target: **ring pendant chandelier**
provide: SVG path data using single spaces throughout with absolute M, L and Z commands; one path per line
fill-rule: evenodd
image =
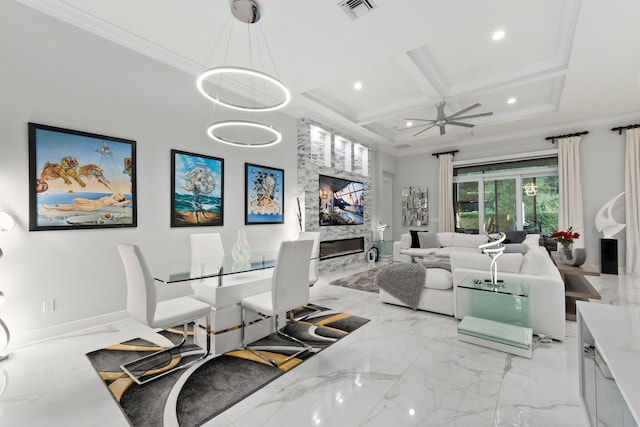
M 214 103 L 214 107 L 219 106 L 251 114 L 274 111 L 287 105 L 291 99 L 290 91 L 278 78 L 253 67 L 253 51 L 250 30 L 248 46 L 250 67 L 226 65 L 233 28 L 232 23 L 229 35 L 223 65 L 207 69 L 198 77 L 196 84 L 200 93 Z M 207 129 L 207 134 L 215 141 L 236 146 L 249 147 L 265 147 L 277 144 L 282 140 L 282 133 L 273 126 L 253 120 L 235 119 L 215 122 Z M 231 13 L 238 21 L 248 24 L 248 29 L 260 20 L 260 9 L 255 0 L 232 0 Z M 227 89 L 233 92 L 245 93 L 246 102 L 231 100 L 232 96 L 223 97 L 223 80 L 227 83 Z M 264 36 L 260 30 L 263 41 L 274 69 L 276 68 Z M 258 60 L 262 63 L 259 49 L 260 45 L 258 35 L 256 31 Z M 220 40 L 219 38 L 210 55 L 209 60 Z M 251 138 L 245 138 L 247 133 Z

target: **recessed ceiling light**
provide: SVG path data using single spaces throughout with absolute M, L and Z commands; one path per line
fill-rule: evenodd
M 406 127 L 411 127 L 413 126 L 413 122 L 412 121 L 408 121 L 405 123 Z
M 493 33 L 492 38 L 495 41 L 501 40 L 505 35 L 506 34 L 504 30 L 497 30 Z
M 516 103 L 517 99 L 516 101 L 516 98 L 512 97 L 508 99 L 507 102 L 508 104 L 512 104 Z
M 363 84 L 360 82 L 355 82 L 353 87 L 354 87 L 355 90 L 361 90 L 363 88 Z

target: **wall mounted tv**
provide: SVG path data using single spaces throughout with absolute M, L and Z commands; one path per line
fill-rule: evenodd
M 320 209 L 319 220 L 320 226 L 351 225 L 356 225 L 363 224 L 364 202 L 364 183 L 341 178 L 319 175 L 319 199 Z

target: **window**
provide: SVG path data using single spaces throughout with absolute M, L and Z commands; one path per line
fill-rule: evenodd
M 489 233 L 510 230 L 522 230 L 549 235 L 558 229 L 558 194 L 557 157 L 546 158 L 460 167 L 454 167 L 454 207 L 456 219 L 456 230 L 460 232 L 473 233 L 482 233 L 485 227 Z

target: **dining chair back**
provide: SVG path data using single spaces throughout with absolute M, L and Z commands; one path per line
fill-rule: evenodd
M 278 254 L 275 267 L 272 278 L 272 287 L 271 291 L 272 303 L 272 308 L 271 312 L 274 314 L 285 312 L 304 305 L 309 302 L 309 291 L 308 280 L 310 259 L 313 243 L 308 240 L 297 240 L 299 241 L 282 242 Z
M 190 235 L 191 251 L 191 259 L 198 259 L 215 257 L 224 256 L 225 254 L 223 243 L 219 233 L 195 233 Z
M 313 286 L 317 282 L 319 275 L 319 256 L 320 232 L 300 232 L 298 235 L 298 240 L 313 240 L 312 254 L 310 258 L 309 279 L 309 286 Z

